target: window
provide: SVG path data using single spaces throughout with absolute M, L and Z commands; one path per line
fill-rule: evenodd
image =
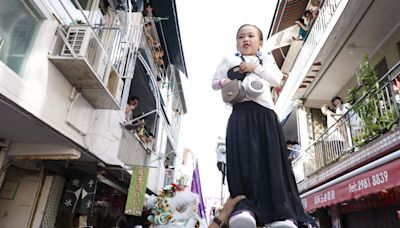
M 106 20 L 99 6 L 99 1 L 91 0 L 49 0 L 50 5 L 52 6 L 60 22 L 65 25 L 82 24 L 86 25 L 88 22 L 100 39 L 102 36 L 104 31 L 100 28 L 110 22 L 106 22 Z M 102 0 L 100 5 L 103 5 L 104 1 L 108 0 Z M 113 20 L 116 18 L 112 17 L 108 20 Z
M 375 69 L 377 73 L 378 80 L 382 78 L 388 71 L 389 69 L 388 70 L 388 65 L 386 59 L 386 57 L 383 57 L 382 60 L 381 60 L 376 64 Z
M 41 20 L 38 13 L 28 0 L 3 0 L 0 9 L 0 60 L 17 73 L 20 74 L 32 48 L 36 33 L 40 24 Z
M 399 57 L 400 55 L 400 41 L 396 43 L 397 50 L 398 52 Z M 1 45 L 1 44 L 0 43 L 0 45 Z

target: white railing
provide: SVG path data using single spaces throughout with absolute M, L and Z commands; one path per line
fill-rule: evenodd
M 315 20 L 313 24 L 313 26 L 304 44 L 303 49 L 309 49 L 313 51 L 318 44 L 323 34 L 331 21 L 332 18 L 342 0 L 325 0 L 319 12 L 318 16 Z M 302 56 L 300 52 L 299 58 L 300 57 L 311 57 L 308 55 L 303 54 Z
M 325 0 L 319 12 L 318 16 L 315 20 L 308 36 L 298 56 L 291 72 L 294 75 L 300 75 L 304 69 L 304 67 L 310 59 L 311 56 L 319 42 L 330 22 L 337 8 L 342 0 Z
M 110 63 L 114 66 L 120 76 L 125 77 L 130 77 L 132 76 L 137 55 L 137 50 L 140 44 L 142 31 L 142 17 L 137 15 L 139 13 L 127 13 L 129 18 L 130 16 L 134 22 L 134 24 L 130 25 L 129 33 L 127 35 L 125 30 L 119 29 L 115 29 L 111 28 L 110 35 L 113 39 L 108 49 L 108 53 L 110 56 Z M 118 24 L 118 27 L 122 27 L 119 21 L 115 24 Z

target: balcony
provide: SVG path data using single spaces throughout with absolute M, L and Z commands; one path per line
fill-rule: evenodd
M 114 68 L 109 63 L 109 59 L 107 54 L 97 36 L 94 32 L 91 27 L 83 25 L 69 26 L 66 32 L 62 26 L 58 28 L 58 35 L 54 47 L 53 52 L 48 58 L 55 66 L 76 89 L 81 92 L 82 96 L 96 109 L 111 109 L 116 110 L 120 109 L 118 100 L 121 89 L 121 81 Z
M 342 117 L 319 137 L 306 149 L 304 154 L 299 161 L 294 161 L 293 166 L 305 172 L 299 175 L 299 190 L 302 191 L 328 180 L 332 179 L 355 168 L 363 165 L 375 159 L 385 155 L 400 147 L 400 129 L 398 126 L 399 122 L 400 98 L 400 91 L 398 90 L 400 73 L 400 61 L 379 80 L 379 87 L 362 95 Z
M 285 83 L 282 92 L 278 96 L 276 105 L 278 110 L 284 113 L 289 103 L 288 100 L 294 97 L 301 97 L 304 92 L 316 77 L 316 74 L 321 66 L 321 63 L 316 60 L 318 52 L 326 42 L 335 25 L 347 2 L 346 0 L 325 0 L 319 11 L 318 17 L 312 21 L 311 29 L 307 38 L 305 41 L 291 41 L 292 37 L 293 29 L 289 28 L 279 33 L 275 34 L 277 38 L 276 42 L 291 43 L 287 53 L 286 54 L 281 70 L 286 73 L 289 73 L 289 78 Z M 278 40 L 279 37 L 282 38 Z
M 132 133 L 130 130 L 123 128 L 121 137 L 120 141 L 120 145 L 117 157 L 122 162 L 126 165 L 131 166 L 146 166 L 152 150 L 149 146 L 142 141 L 136 133 Z

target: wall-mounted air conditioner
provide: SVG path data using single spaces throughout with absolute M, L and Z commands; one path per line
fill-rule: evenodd
M 97 36 L 90 27 L 86 26 L 72 26 L 68 28 L 67 36 L 67 40 L 73 50 L 70 50 L 66 44 L 64 44 L 61 52 L 61 56 L 73 56 L 72 51 L 75 53 L 76 57 L 81 58 L 83 57 L 89 64 L 97 75 L 99 80 L 103 81 L 108 61 L 107 55 L 102 45 Z
M 122 93 L 124 85 L 123 81 L 119 76 L 119 75 L 115 69 L 111 64 L 110 67 L 107 83 L 107 88 L 108 90 L 117 102 L 118 103 L 120 103 Z

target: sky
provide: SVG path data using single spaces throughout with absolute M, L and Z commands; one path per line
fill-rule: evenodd
M 226 125 L 230 112 L 230 107 L 222 102 L 220 91 L 213 91 L 211 87 L 211 81 L 217 66 L 221 61 L 224 55 L 233 55 L 236 51 L 236 42 L 235 38 L 237 30 L 242 24 L 255 24 L 263 31 L 265 38 L 268 33 L 276 6 L 277 0 L 176 0 L 178 18 L 181 38 L 187 70 L 189 82 L 183 85 L 184 94 L 189 112 L 184 117 L 183 124 L 181 128 L 180 147 L 188 148 L 192 150 L 198 160 L 202 187 L 203 197 L 219 197 L 221 193 L 221 175 L 218 171 L 216 164 L 216 145 L 218 136 L 225 136 Z

